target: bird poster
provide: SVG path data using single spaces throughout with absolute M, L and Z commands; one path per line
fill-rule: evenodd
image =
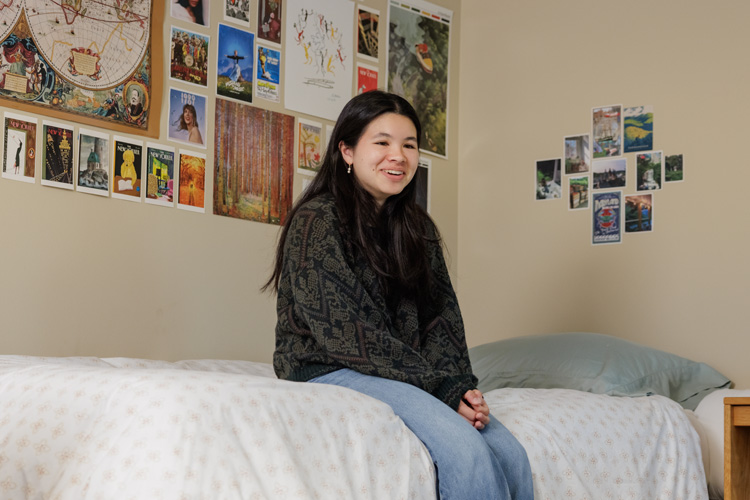
M 137 202 L 141 202 L 141 187 L 143 148 L 143 142 L 138 140 L 123 137 L 113 136 L 113 172 L 112 195 L 113 198 Z

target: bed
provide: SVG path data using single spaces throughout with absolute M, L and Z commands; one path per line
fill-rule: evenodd
M 435 499 L 435 474 L 427 450 L 385 404 L 349 390 L 331 386 L 277 380 L 270 365 L 245 361 L 196 360 L 175 362 L 122 358 L 54 358 L 0 355 L 0 499 L 200 499 L 204 498 L 281 499 Z M 481 384 L 499 386 L 485 389 L 485 397 L 494 415 L 504 422 L 524 446 L 531 462 L 536 499 L 708 499 L 707 435 L 695 413 L 666 394 L 624 396 L 567 387 L 529 387 L 514 380 L 515 387 L 502 387 L 497 372 L 492 378 L 484 354 L 494 349 L 473 349 L 472 359 Z

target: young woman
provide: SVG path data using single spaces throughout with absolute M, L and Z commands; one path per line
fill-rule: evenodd
M 281 234 L 274 271 L 266 286 L 276 290 L 278 319 L 274 365 L 278 378 L 344 386 L 386 402 L 427 447 L 436 466 L 439 496 L 444 499 L 532 499 L 533 495 L 530 467 L 524 449 L 505 427 L 490 415 L 471 369 L 460 311 L 443 257 L 440 236 L 431 218 L 415 203 L 415 176 L 419 153 L 420 123 L 412 106 L 401 97 L 377 90 L 356 96 L 344 107 L 336 124 L 320 171 L 292 209 Z
M 184 130 L 188 131 L 188 141 L 192 143 L 203 144 L 203 140 L 199 128 L 197 120 L 197 113 L 195 107 L 190 104 L 185 104 L 183 107 L 183 111 L 180 116 L 179 123 L 177 130 L 180 131 Z

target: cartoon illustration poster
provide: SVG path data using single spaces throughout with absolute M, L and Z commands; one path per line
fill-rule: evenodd
M 255 95 L 259 98 L 274 102 L 280 102 L 279 83 L 280 85 L 280 51 L 258 45 L 256 65 L 257 69 L 255 83 Z
M 624 129 L 624 153 L 647 151 L 652 150 L 654 145 L 653 136 L 653 121 L 654 119 L 653 106 L 626 107 L 623 111 Z
M 636 154 L 637 175 L 637 191 L 657 190 L 661 189 L 663 182 L 664 163 L 662 151 L 647 152 Z
M 140 141 L 123 137 L 113 136 L 113 172 L 112 197 L 114 198 L 137 202 L 141 202 L 141 185 L 143 150 L 143 143 Z
M 42 166 L 41 181 L 42 185 L 57 187 L 72 190 L 74 186 L 74 153 L 73 128 L 66 125 L 44 120 L 43 125 L 43 133 L 44 143 L 42 149 Z
M 569 177 L 569 210 L 581 210 L 589 208 L 589 175 L 576 177 Z
M 617 105 L 603 107 L 593 108 L 592 113 L 593 148 L 594 158 L 622 155 L 622 106 Z
M 541 200 L 560 199 L 562 196 L 561 158 L 537 160 L 536 163 L 535 178 L 536 196 L 536 200 Z
M 174 206 L 174 174 L 175 150 L 171 147 L 159 144 L 147 143 L 146 164 L 145 174 L 146 182 L 146 203 L 151 204 L 170 207 Z
M 252 102 L 253 92 L 254 34 L 225 24 L 219 24 L 217 68 L 217 95 L 240 100 L 248 103 Z
M 299 118 L 298 123 L 298 172 L 309 175 L 313 175 L 318 172 L 322 163 L 323 153 L 322 147 L 323 143 L 323 131 L 321 123 Z
M 37 119 L 29 117 L 6 112 L 4 119 L 4 155 L 2 177 L 31 183 L 35 183 L 36 145 L 36 139 Z
M 443 157 L 447 157 L 448 89 L 450 34 L 452 11 L 421 0 L 406 0 L 390 3 L 388 23 L 389 31 L 387 53 L 387 89 L 406 98 L 415 108 L 422 124 L 422 135 L 420 144 L 423 151 Z
M 284 0 L 258 0 L 258 27 L 257 32 L 259 38 L 274 44 L 280 45 L 282 40 L 281 25 L 282 4 Z
M 205 148 L 206 114 L 206 96 L 187 92 L 174 88 L 170 88 L 168 136 L 171 140 Z
M 189 31 L 172 26 L 172 33 L 170 47 L 170 78 L 205 87 L 207 87 L 209 58 L 209 36 Z
M 224 20 L 234 22 L 248 28 L 250 27 L 250 16 L 251 0 L 224 0 Z
M 348 0 L 288 0 L 286 5 L 285 46 L 285 65 L 284 104 L 287 109 L 330 120 L 335 121 L 344 105 L 352 96 L 354 67 L 353 38 L 354 3 Z
M 78 177 L 77 182 L 77 191 L 102 196 L 109 196 L 109 169 L 110 165 L 109 158 L 109 135 L 93 130 L 79 129 Z
M 367 64 L 357 63 L 357 94 L 360 94 L 364 92 L 375 90 L 378 88 L 378 68 L 373 66 L 365 65 Z
M 624 226 L 627 233 L 649 232 L 653 231 L 653 194 L 643 194 L 641 195 L 629 195 L 625 196 L 625 219 Z
M 593 216 L 592 235 L 592 245 L 603 244 L 620 243 L 622 238 L 621 223 L 621 205 L 622 191 L 609 191 L 611 192 L 594 193 L 592 199 L 592 212 Z
M 357 8 L 358 9 L 357 16 L 357 51 L 358 55 L 372 62 L 378 62 L 379 40 L 379 23 L 380 15 L 379 11 L 360 4 Z
M 147 0 L 139 2 L 127 2 L 121 5 L 110 2 L 3 2 L 0 7 L 2 49 L 0 56 L 0 98 L 37 107 L 40 114 L 46 109 L 55 109 L 63 112 L 143 129 L 148 126 L 151 73 L 150 42 L 152 1 Z M 138 97 L 140 106 L 140 113 L 132 113 L 129 107 L 130 100 Z M 133 97 L 132 89 L 137 89 L 137 96 Z
M 178 179 L 179 183 L 177 207 L 181 209 L 198 212 L 205 212 L 204 200 L 205 196 L 206 160 L 206 155 L 203 153 L 180 150 L 179 159 L 179 170 Z
M 591 164 L 590 134 L 581 134 L 579 135 L 564 137 L 564 148 L 565 170 L 565 175 L 589 172 Z
M 253 107 L 222 99 L 217 99 L 216 108 L 213 214 L 278 225 L 284 224 L 293 201 L 294 152 L 295 140 L 295 120 L 293 116 Z M 233 137 L 245 137 L 244 141 L 235 141 Z

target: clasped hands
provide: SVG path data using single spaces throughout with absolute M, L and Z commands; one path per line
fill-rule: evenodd
M 482 430 L 489 422 L 489 418 L 490 410 L 483 397 L 482 393 L 477 389 L 466 391 L 458 407 L 457 412 L 473 426 L 476 430 Z

